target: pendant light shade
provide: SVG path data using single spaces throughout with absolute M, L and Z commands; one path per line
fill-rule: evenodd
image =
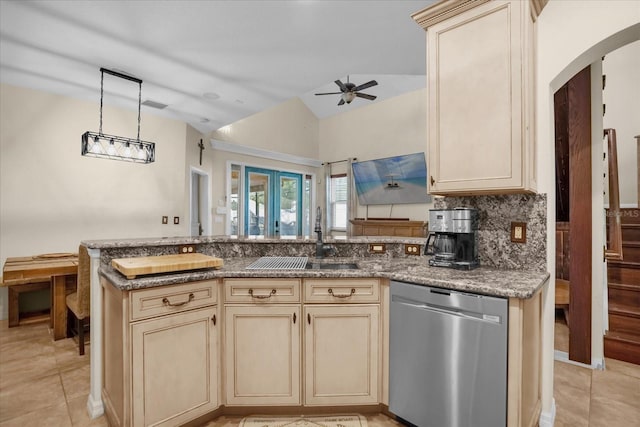
M 140 163 L 151 163 L 155 161 L 155 143 L 140 140 L 140 130 L 141 90 L 142 80 L 117 72 L 101 68 L 100 126 L 98 133 L 88 131 L 83 134 L 81 138 L 81 152 L 82 156 L 96 157 Z M 138 131 L 136 139 L 106 134 L 102 132 L 103 83 L 105 73 L 121 78 L 135 82 L 139 84 L 138 113 Z

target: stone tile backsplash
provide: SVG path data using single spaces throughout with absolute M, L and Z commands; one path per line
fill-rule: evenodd
M 546 194 L 517 194 L 513 195 L 473 196 L 434 198 L 434 208 L 439 209 L 466 207 L 477 209 L 479 214 L 479 256 L 481 265 L 499 268 L 543 271 L 547 270 L 546 249 Z M 526 243 L 512 243 L 510 239 L 510 228 L 511 222 L 526 222 Z

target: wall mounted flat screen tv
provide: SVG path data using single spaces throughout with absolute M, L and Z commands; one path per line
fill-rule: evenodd
M 360 205 L 399 204 L 427 203 L 431 201 L 431 196 L 427 194 L 427 173 L 425 157 L 424 153 L 412 154 L 353 163 L 353 173 L 358 199 Z

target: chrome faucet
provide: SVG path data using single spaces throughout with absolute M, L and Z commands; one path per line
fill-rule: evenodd
M 320 207 L 317 207 L 316 214 L 316 221 L 314 231 L 317 235 L 316 246 L 316 258 L 324 258 L 327 253 L 331 253 L 335 256 L 336 250 L 332 245 L 326 245 L 323 243 L 321 226 L 322 212 Z

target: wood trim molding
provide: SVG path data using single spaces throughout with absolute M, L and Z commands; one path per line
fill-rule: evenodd
M 640 139 L 640 135 L 638 135 L 634 137 L 636 139 L 637 143 L 637 165 L 639 165 L 637 169 L 637 194 L 638 192 L 637 199 L 637 206 L 640 207 Z
M 480 5 L 491 0 L 443 0 L 414 13 L 410 17 L 426 30 L 428 27 Z M 541 13 L 549 0 L 529 0 L 531 16 L 534 22 Z
M 530 0 L 530 9 L 532 18 L 534 22 L 536 21 L 538 17 L 541 13 L 544 7 L 545 7 L 549 0 Z
M 315 167 L 319 167 L 323 164 L 320 160 L 284 153 L 233 143 L 212 139 L 211 138 L 210 144 L 213 149 L 223 151 L 252 156 L 301 165 Z
M 475 7 L 481 4 L 490 1 L 488 0 L 443 0 L 412 14 L 411 18 L 415 20 L 422 28 L 426 29 L 431 26 Z

